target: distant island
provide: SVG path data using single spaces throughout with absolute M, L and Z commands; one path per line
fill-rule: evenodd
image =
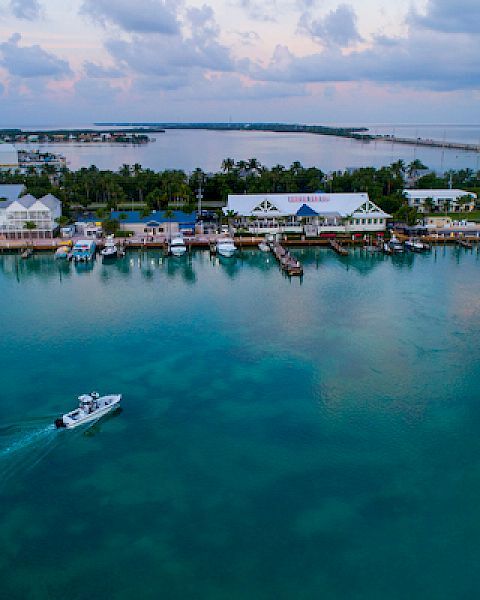
M 142 128 L 130 128 L 126 131 L 115 129 L 98 130 L 94 129 L 65 129 L 43 130 L 0 129 L 0 141 L 10 143 L 98 143 L 145 144 L 153 140 L 146 133 L 164 133 L 164 130 L 157 128 L 152 128 L 148 129 Z
M 369 127 L 337 127 L 316 125 L 273 123 L 249 123 L 245 122 L 225 123 L 204 123 L 200 122 L 184 123 L 130 123 L 124 122 L 122 123 L 95 123 L 96 126 L 111 127 L 148 128 L 143 131 L 149 131 L 160 127 L 163 131 L 177 129 L 190 130 L 235 131 L 257 131 L 283 133 L 301 133 L 341 137 L 354 139 L 364 142 L 376 141 L 410 145 L 415 146 L 424 146 L 440 148 L 456 149 L 468 152 L 480 152 L 480 145 L 457 142 L 418 138 L 407 138 L 390 135 L 374 134 L 369 133 Z
M 124 122 L 122 123 L 95 123 L 95 126 L 104 127 L 114 127 L 145 128 L 149 129 L 158 128 L 165 130 L 181 129 L 186 130 L 238 131 L 259 131 L 283 133 L 304 133 L 361 139 L 367 139 L 374 136 L 367 136 L 368 127 L 335 127 L 315 125 L 275 123 L 251 123 L 247 122 L 223 123 L 198 122 L 180 123 L 141 123 L 135 122 L 128 123 Z

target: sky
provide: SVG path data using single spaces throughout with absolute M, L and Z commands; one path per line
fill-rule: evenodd
M 355 124 L 384 123 L 480 123 L 480 0 L 307 0 L 20 0 L 0 0 L 0 126 L 81 126 L 97 121 L 260 121 Z

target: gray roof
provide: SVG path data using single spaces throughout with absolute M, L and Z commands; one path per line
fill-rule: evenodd
M 61 203 L 55 196 L 49 194 L 37 200 L 33 195 L 29 194 L 21 197 L 17 197 L 6 201 L 0 201 L 0 208 L 6 208 L 10 206 L 13 202 L 17 202 L 26 209 L 30 208 L 38 201 L 42 202 L 46 206 L 51 210 L 53 210 L 58 207 Z
M 0 184 L 0 199 L 5 198 L 8 200 L 13 200 L 18 199 L 25 190 L 25 186 L 22 184 Z

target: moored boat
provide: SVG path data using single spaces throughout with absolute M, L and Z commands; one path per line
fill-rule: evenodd
M 75 244 L 69 256 L 70 259 L 76 262 L 85 262 L 93 260 L 95 253 L 96 248 L 96 244 L 94 240 L 78 240 Z
M 258 244 L 258 248 L 263 252 L 269 252 L 270 250 L 270 248 L 268 244 L 264 241 L 263 241 Z
M 217 239 L 216 245 L 217 253 L 224 257 L 232 257 L 235 253 L 237 249 L 231 237 L 225 237 Z
M 187 251 L 187 247 L 186 247 L 184 239 L 182 235 L 177 235 L 170 240 L 169 245 L 169 254 L 174 255 L 172 256 L 178 257 L 183 256 Z
M 78 397 L 79 405 L 77 409 L 63 415 L 54 421 L 57 428 L 71 429 L 86 423 L 92 422 L 97 420 L 118 407 L 122 398 L 122 394 L 117 394 L 101 396 L 96 392 L 82 395 Z
M 67 246 L 61 246 L 56 250 L 55 254 L 55 258 L 58 259 L 65 259 L 68 257 L 70 250 L 71 249 Z
M 401 242 L 394 236 L 390 239 L 390 240 L 388 244 L 390 251 L 395 254 L 400 254 L 404 252 L 404 248 Z
M 118 254 L 118 250 L 114 240 L 114 236 L 110 234 L 106 239 L 104 248 L 100 251 L 103 258 L 116 258 Z
M 411 238 L 405 241 L 405 248 L 410 251 L 415 252 L 423 252 L 429 249 L 429 248 L 428 244 L 426 244 L 419 239 L 415 238 Z

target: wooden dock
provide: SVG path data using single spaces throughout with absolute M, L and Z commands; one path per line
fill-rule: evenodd
M 303 276 L 303 267 L 300 262 L 291 255 L 282 245 L 276 243 L 269 245 L 275 257 L 279 263 L 281 268 L 287 275 L 292 276 Z
M 331 239 L 333 240 L 330 240 L 330 245 L 333 250 L 338 254 L 342 256 L 348 256 L 349 253 L 347 249 L 343 247 L 340 243 L 335 240 Z
M 457 245 L 466 249 L 471 249 L 473 248 L 473 244 L 470 242 L 466 240 L 460 239 L 457 240 Z

